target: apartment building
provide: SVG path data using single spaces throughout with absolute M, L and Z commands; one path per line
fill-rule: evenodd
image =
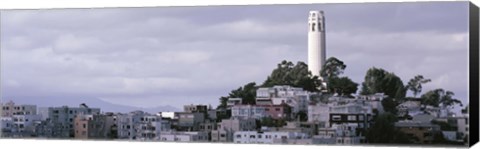
M 287 119 L 291 118 L 291 107 L 286 104 L 281 104 L 279 105 L 260 105 L 260 107 L 264 107 L 265 109 L 265 113 L 266 117 L 269 117 L 275 119 Z
M 74 133 L 75 131 L 74 137 L 77 139 L 104 139 L 108 137 L 107 135 L 106 135 L 109 130 L 107 129 L 106 122 L 106 115 L 94 114 L 96 115 L 88 114 L 90 115 L 78 114 L 74 119 Z
M 440 132 L 440 127 L 437 125 L 432 124 L 428 122 L 413 121 L 409 120 L 403 120 L 405 121 L 400 121 L 395 123 L 395 127 L 396 127 L 402 132 L 406 134 L 410 138 L 413 143 L 427 144 L 432 142 L 434 138 L 434 134 Z
M 236 105 L 231 108 L 231 116 L 237 118 L 242 118 L 246 119 L 250 118 L 259 119 L 263 118 L 267 116 L 266 109 L 266 108 L 262 106 L 250 105 Z
M 0 117 L 0 137 L 11 137 L 11 133 L 13 128 L 13 118 L 9 117 Z
M 329 120 L 330 122 L 330 106 L 327 104 L 323 103 L 319 103 L 317 104 L 308 106 L 308 110 L 307 114 L 308 116 L 308 120 L 306 121 L 318 124 L 319 128 L 323 128 L 330 127 Z
M 37 113 L 37 106 L 35 105 L 16 105 L 13 101 L 9 101 L 5 103 L 0 103 L 1 108 L 2 108 L 0 113 L 2 117 L 10 117 L 14 115 L 36 115 Z
M 186 131 L 198 131 L 200 127 L 200 124 L 204 122 L 206 118 L 206 113 L 201 113 L 195 112 L 197 113 L 183 112 L 175 112 L 174 120 L 175 119 L 178 121 L 176 126 L 177 130 Z
M 208 133 L 206 132 L 162 132 L 155 138 L 160 141 L 177 142 L 208 142 Z
M 58 107 L 49 107 L 48 109 L 47 120 L 52 123 L 54 128 L 53 137 L 58 137 L 62 138 L 75 137 L 74 126 L 74 120 L 77 115 L 95 115 L 100 114 L 100 109 L 98 108 L 91 108 L 84 104 L 80 104 L 79 107 L 70 107 L 66 106 Z
M 308 139 L 308 135 L 304 133 L 298 132 L 286 132 L 274 131 L 270 132 L 270 131 L 265 132 L 251 131 L 238 131 L 234 133 L 234 143 L 253 144 L 272 144 L 278 139 Z
M 41 117 L 40 115 L 34 115 L 31 114 L 27 115 L 13 115 L 12 117 L 13 121 L 13 125 L 11 128 L 13 137 L 30 137 L 35 134 L 34 133 L 35 125 L 35 121 L 40 121 Z
M 232 142 L 233 140 L 233 136 L 234 132 L 239 131 L 252 131 L 256 129 L 256 120 L 253 118 L 249 118 L 245 119 L 241 118 L 233 118 L 229 119 L 224 119 L 220 122 L 217 125 L 217 129 L 211 131 L 211 141 L 214 142 Z
M 141 118 L 145 115 L 147 114 L 142 111 L 132 111 L 132 112 L 125 114 L 116 114 L 116 115 L 117 135 L 118 139 L 126 139 L 135 140 L 137 137 L 137 129 L 135 126 L 141 123 Z
M 280 105 L 284 103 L 292 107 L 291 112 L 293 113 L 297 113 L 301 111 L 305 111 L 306 113 L 309 100 L 309 94 L 311 94 L 307 91 L 305 91 L 301 88 L 299 88 L 288 86 L 274 86 L 270 88 L 258 88 L 256 94 L 257 94 L 256 103 L 258 105 Z
M 364 133 L 363 135 L 359 130 L 360 130 L 358 125 L 350 123 L 351 124 L 345 123 L 347 124 L 333 124 L 332 128 L 335 130 L 335 135 L 334 135 L 336 142 L 336 144 L 355 144 L 364 143 L 365 141 Z

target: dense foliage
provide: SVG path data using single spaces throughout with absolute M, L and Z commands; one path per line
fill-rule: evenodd
M 360 94 L 365 95 L 373 94 L 378 93 L 384 93 L 390 97 L 399 100 L 404 98 L 406 93 L 406 90 L 401 79 L 393 73 L 385 71 L 385 70 L 378 68 L 373 67 L 368 70 L 366 74 L 364 82 L 362 84 L 362 89 L 360 93 Z

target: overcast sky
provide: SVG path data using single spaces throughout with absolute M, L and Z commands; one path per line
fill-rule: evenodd
M 372 67 L 378 67 L 397 74 L 405 84 L 418 73 L 433 80 L 424 86 L 424 92 L 436 88 L 443 88 L 455 92 L 457 98 L 467 103 L 468 87 L 468 3 L 464 2 L 415 3 L 339 4 L 235 6 L 134 8 L 29 10 L 10 10 L 1 12 L 1 88 L 3 99 L 21 96 L 45 96 L 64 95 L 97 97 L 106 101 L 119 104 L 146 107 L 162 105 L 171 105 L 179 108 L 184 104 L 207 104 L 218 105 L 218 97 L 227 95 L 231 90 L 252 81 L 261 84 L 281 60 L 307 62 L 307 20 L 309 10 L 324 10 L 326 19 L 327 57 L 336 57 L 348 64 L 344 74 L 358 83 L 362 82 L 367 70 Z

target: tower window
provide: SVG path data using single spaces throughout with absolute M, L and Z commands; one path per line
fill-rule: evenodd
M 315 25 L 317 24 L 313 23 L 312 26 L 312 31 L 315 31 Z

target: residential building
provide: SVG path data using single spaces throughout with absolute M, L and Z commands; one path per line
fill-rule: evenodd
M 208 140 L 208 133 L 206 132 L 161 132 L 160 134 L 156 139 L 160 141 L 167 141 L 172 142 L 170 141 L 177 142 L 207 142 Z
M 234 133 L 234 143 L 255 144 L 272 144 L 274 143 L 276 139 L 308 139 L 308 135 L 304 133 L 298 132 L 289 132 L 269 131 L 265 132 L 251 131 L 238 131 Z
M 95 115 L 89 114 L 90 115 L 78 114 L 74 119 L 74 124 L 75 122 L 74 129 L 74 133 L 75 131 L 74 137 L 77 139 L 103 139 L 107 138 L 106 132 L 108 131 L 105 124 L 106 122 L 106 115 L 94 114 Z
M 90 108 L 86 105 L 81 103 L 79 107 L 70 107 L 66 106 L 58 107 L 52 107 L 48 108 L 48 115 L 47 120 L 54 124 L 54 128 L 53 137 L 57 137 L 64 138 L 73 137 L 75 136 L 74 127 L 74 120 L 77 115 L 91 115 L 100 114 L 100 109 L 98 108 Z
M 209 110 L 207 105 L 196 105 L 190 104 L 192 105 L 184 105 L 184 112 L 191 113 L 199 112 L 201 113 L 205 113 Z
M 257 94 L 256 103 L 258 105 L 280 105 L 284 103 L 292 107 L 291 113 L 297 113 L 302 111 L 306 113 L 309 100 L 309 92 L 305 91 L 301 88 L 292 87 L 290 86 L 285 85 L 283 86 L 275 86 L 268 88 L 258 88 L 256 94 Z
M 170 122 L 166 119 L 164 119 L 159 115 L 144 115 L 141 119 L 140 117 L 140 122 L 135 125 L 136 130 L 136 139 L 139 140 L 154 140 L 163 132 L 167 132 L 171 131 L 171 126 Z
M 252 118 L 259 119 L 263 118 L 267 116 L 266 112 L 266 108 L 262 106 L 248 105 L 236 105 L 231 108 L 231 116 L 237 118 L 246 118 L 244 119 Z
M 9 137 L 13 136 L 11 135 L 14 124 L 13 123 L 13 118 L 11 117 L 0 117 L 0 137 Z
M 364 100 L 360 100 L 347 98 L 338 98 L 333 100 L 331 104 L 329 104 L 329 115 L 330 113 L 329 122 L 330 127 L 334 124 L 339 124 L 350 123 L 358 125 L 358 128 L 363 129 L 365 129 L 369 127 L 371 122 L 372 122 L 373 116 L 374 114 L 372 110 L 372 106 L 365 101 Z
M 397 110 L 397 114 L 399 117 L 403 117 L 407 115 L 414 116 L 419 114 L 423 114 L 424 113 L 421 109 L 421 106 L 420 101 L 416 100 L 409 100 L 411 101 L 406 101 L 397 106 L 396 108 L 398 111 Z
M 406 134 L 410 138 L 413 143 L 427 144 L 432 142 L 434 138 L 434 134 L 439 132 L 440 130 L 440 126 L 429 123 L 416 121 L 407 120 L 403 120 L 405 121 L 400 121 L 395 123 L 395 127 L 396 127 L 402 132 Z
M 1 108 L 2 106 L 1 113 L 1 117 L 10 117 L 14 115 L 36 115 L 37 113 L 37 109 L 36 105 L 16 105 L 13 101 L 9 101 L 5 103 L 0 103 Z
M 233 136 L 234 132 L 239 131 L 252 131 L 256 129 L 256 120 L 252 118 L 245 119 L 239 118 L 233 118 L 229 119 L 224 119 L 220 122 L 217 125 L 217 129 L 212 131 L 211 132 L 211 141 L 214 142 L 232 142 L 233 140 Z
M 265 113 L 266 117 L 269 117 L 275 119 L 290 119 L 291 107 L 286 104 L 281 104 L 279 105 L 260 105 L 260 107 L 264 107 L 265 109 Z
M 241 105 L 242 103 L 242 99 L 240 98 L 229 98 L 227 101 L 227 107 L 231 107 L 237 105 Z
M 344 124 L 346 123 L 342 124 L 333 124 L 332 128 L 336 130 L 335 131 L 336 144 L 356 144 L 365 143 L 365 138 L 363 134 L 361 134 L 361 127 L 359 130 L 359 126 L 355 124 L 350 123 Z
M 308 122 L 312 122 L 318 124 L 319 126 L 319 128 L 323 128 L 330 127 L 329 120 L 330 122 L 330 106 L 327 104 L 323 103 L 319 103 L 315 105 L 309 105 L 308 108 Z
M 463 138 L 467 137 L 469 134 L 469 114 L 465 114 L 464 116 L 458 117 L 457 118 L 457 132 L 459 133 L 459 137 L 463 140 Z
M 175 112 L 175 114 L 174 119 L 178 120 L 177 129 L 178 131 L 182 130 L 183 131 L 198 131 L 199 129 L 200 124 L 204 122 L 206 117 L 206 115 L 205 113 L 201 113 L 195 112 L 197 113 L 183 112 Z
M 380 114 L 385 112 L 383 106 L 381 102 L 382 100 L 388 97 L 388 95 L 386 95 L 383 93 L 374 93 L 376 94 L 368 95 L 360 95 L 355 98 L 362 100 L 363 100 L 368 104 L 371 106 L 373 111 L 377 111 Z
M 318 125 L 314 123 L 310 122 L 304 122 L 294 121 L 290 121 L 292 122 L 287 122 L 287 124 L 285 126 L 273 129 L 276 131 L 285 132 L 301 132 L 307 134 L 309 137 L 317 134 L 318 132 Z
M 14 115 L 12 116 L 13 122 L 12 131 L 12 135 L 15 137 L 30 137 L 35 134 L 33 133 L 35 128 L 34 122 L 37 121 L 38 121 L 42 118 L 41 117 L 40 115 L 34 115 L 30 114 L 28 115 Z
M 142 111 L 132 111 L 132 112 L 125 114 L 116 114 L 117 134 L 118 139 L 126 139 L 135 140 L 137 137 L 137 133 L 138 131 L 136 127 L 135 126 L 141 123 L 141 118 L 145 115 L 147 114 Z

